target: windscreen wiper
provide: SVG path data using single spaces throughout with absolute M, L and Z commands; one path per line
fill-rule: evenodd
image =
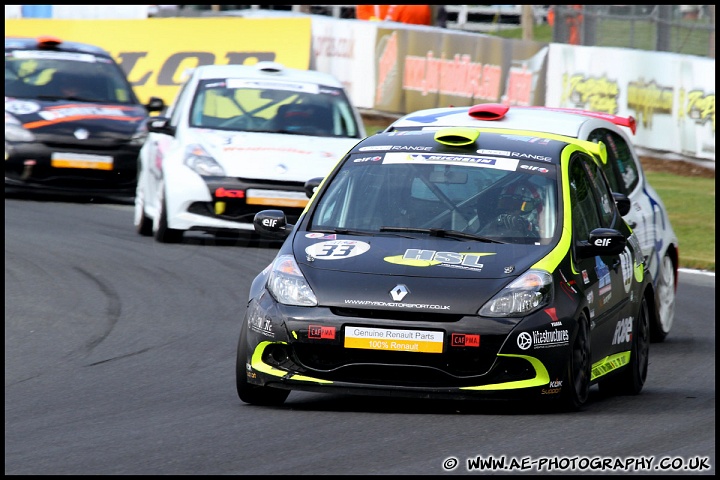
M 373 235 L 373 232 L 365 230 L 357 230 L 345 228 L 337 227 L 335 228 L 328 228 L 312 229 L 311 232 L 326 233 L 330 233 L 348 235 Z
M 474 234 L 455 230 L 449 230 L 437 228 L 426 228 L 404 227 L 383 226 L 379 228 L 381 232 L 409 232 L 426 233 L 432 236 L 459 239 L 463 239 L 479 241 L 490 243 L 497 243 L 501 244 L 508 243 L 499 240 Z

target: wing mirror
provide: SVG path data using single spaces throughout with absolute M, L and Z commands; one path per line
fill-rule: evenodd
M 305 182 L 304 187 L 305 194 L 308 198 L 312 198 L 312 197 L 322 181 L 323 181 L 323 177 L 316 177 L 309 180 Z
M 254 228 L 257 233 L 265 236 L 276 237 L 287 237 L 295 225 L 287 224 L 286 216 L 284 212 L 280 210 L 264 210 L 255 214 L 253 221 Z
M 588 241 L 580 241 L 576 246 L 576 251 L 579 257 L 586 258 L 596 256 L 600 256 L 617 255 L 623 252 L 627 244 L 627 240 L 623 234 L 616 229 L 598 228 L 590 232 Z
M 149 102 L 144 106 L 148 112 L 162 112 L 165 108 L 165 104 L 163 98 L 152 96 L 154 97 L 150 97 Z
M 623 216 L 627 215 L 630 211 L 631 207 L 631 202 L 628 196 L 624 194 L 616 192 L 613 192 L 612 195 L 619 212 Z
M 147 126 L 149 132 L 170 135 L 175 135 L 175 127 L 169 125 L 169 118 L 157 116 L 158 117 L 151 117 L 148 119 Z

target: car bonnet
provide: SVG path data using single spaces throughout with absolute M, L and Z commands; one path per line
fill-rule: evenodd
M 312 137 L 308 136 L 266 133 L 226 132 L 204 129 L 195 129 L 193 133 L 194 139 L 203 146 L 210 155 L 221 164 L 228 176 L 300 182 L 316 177 L 324 177 L 359 139 L 345 138 Z
M 345 305 L 349 299 L 390 299 L 389 292 L 400 284 L 410 290 L 415 301 L 422 299 L 424 304 L 453 305 L 446 313 L 474 314 L 480 306 L 505 285 L 529 268 L 551 250 L 551 246 L 486 243 L 431 237 L 404 238 L 400 236 L 344 236 L 340 238 L 333 234 L 307 233 L 298 232 L 292 240 L 293 253 L 299 267 L 323 305 Z
M 9 113 L 27 129 L 38 135 L 74 136 L 79 140 L 89 139 L 93 140 L 122 141 L 129 139 L 137 130 L 140 123 L 147 119 L 147 112 L 143 106 L 54 100 L 54 101 L 22 100 L 10 98 L 6 98 L 5 105 L 6 117 Z

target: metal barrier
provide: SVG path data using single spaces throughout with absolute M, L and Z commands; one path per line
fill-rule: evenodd
M 554 12 L 553 31 L 553 42 L 608 47 L 631 48 L 703 56 L 715 58 L 715 5 L 553 5 L 551 11 L 551 19 Z
M 593 46 L 627 48 L 695 55 L 715 58 L 715 5 L 432 5 L 435 26 L 456 30 L 491 34 L 517 28 L 530 29 L 546 26 L 549 21 L 553 24 L 551 42 Z M 288 11 L 299 13 L 331 16 L 337 18 L 355 18 L 355 5 L 176 5 L 176 9 L 163 11 L 159 16 L 204 16 L 248 9 Z M 541 41 L 545 41 L 534 35 L 529 37 Z

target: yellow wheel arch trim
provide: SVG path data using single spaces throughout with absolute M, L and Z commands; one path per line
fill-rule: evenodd
M 251 359 L 251 367 L 255 370 L 259 372 L 281 378 L 318 383 L 330 384 L 334 382 L 296 374 L 275 368 L 267 364 L 262 361 L 262 353 L 266 347 L 272 344 L 280 344 L 287 345 L 287 342 L 275 342 L 265 341 L 258 344 L 253 353 Z

